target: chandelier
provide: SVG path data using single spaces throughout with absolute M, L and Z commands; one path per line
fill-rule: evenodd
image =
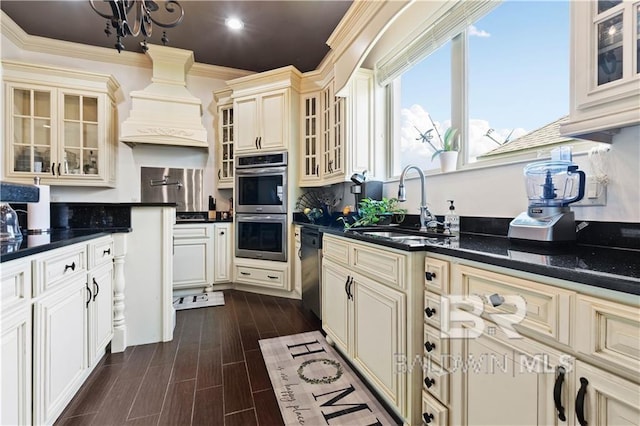
M 180 15 L 173 21 L 166 23 L 156 20 L 151 13 L 158 11 L 159 7 L 157 2 L 152 0 L 103 0 L 99 3 L 108 3 L 111 9 L 111 14 L 104 13 L 96 7 L 96 0 L 89 0 L 92 9 L 99 15 L 108 20 L 104 31 L 108 37 L 112 34 L 111 27 L 116 31 L 116 42 L 114 46 L 119 52 L 125 49 L 122 39 L 130 35 L 136 38 L 141 32 L 145 38 L 142 43 L 142 50 L 148 50 L 146 38 L 151 36 L 152 32 L 152 23 L 164 28 L 172 28 L 177 26 L 182 22 L 184 15 L 184 11 L 181 5 L 175 0 L 171 0 L 165 1 L 164 9 L 170 14 L 175 14 Z M 161 40 L 165 46 L 169 41 L 164 30 Z

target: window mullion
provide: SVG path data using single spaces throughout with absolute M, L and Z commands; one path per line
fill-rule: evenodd
M 468 65 L 467 56 L 468 47 L 467 38 L 467 30 L 465 29 L 462 33 L 453 38 L 451 48 L 451 115 L 452 127 L 459 129 L 459 136 L 460 140 L 458 160 L 458 166 L 467 164 L 469 120 L 468 113 L 468 77 L 467 69 Z

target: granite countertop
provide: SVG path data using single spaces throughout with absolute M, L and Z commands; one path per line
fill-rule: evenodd
M 636 295 L 640 295 L 640 254 L 639 250 L 616 248 L 583 244 L 573 244 L 554 246 L 510 240 L 505 236 L 491 235 L 463 232 L 454 237 L 429 238 L 425 244 L 410 246 L 399 241 L 375 236 L 367 236 L 354 232 L 345 232 L 342 227 L 325 226 L 296 222 L 298 224 L 318 229 L 324 232 L 407 251 L 427 251 L 555 278 Z
M 2 242 L 0 245 L 0 262 L 4 262 L 63 247 L 103 236 L 109 235 L 115 232 L 130 232 L 129 228 L 119 229 L 115 228 L 109 229 L 84 229 L 54 230 L 51 234 L 29 235 L 24 235 L 23 239 L 19 242 L 12 243 Z

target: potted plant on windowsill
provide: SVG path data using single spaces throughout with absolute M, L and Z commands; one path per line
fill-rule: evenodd
M 435 130 L 441 143 L 440 148 L 431 142 L 432 135 L 430 134 L 431 130 L 423 133 L 418 130 L 420 134 L 420 139 L 424 142 L 428 143 L 433 150 L 432 161 L 437 157 L 440 159 L 441 172 L 447 172 L 456 170 L 459 145 L 458 129 L 451 127 L 445 131 L 444 137 L 441 136 L 432 120 L 433 130 Z

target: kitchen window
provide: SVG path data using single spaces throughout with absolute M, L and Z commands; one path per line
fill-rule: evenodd
M 398 176 L 406 164 L 419 164 L 426 170 L 439 168 L 438 160 L 431 161 L 433 150 L 421 141 L 421 135 L 428 131 L 435 145 L 450 126 L 460 129 L 460 165 L 467 165 L 518 152 L 548 150 L 548 145 L 564 144 L 570 139 L 561 137 L 556 128 L 569 113 L 569 1 L 512 1 L 499 3 L 487 1 L 459 2 L 435 21 L 425 25 L 426 30 L 402 50 L 378 62 L 376 70 L 378 81 L 388 85 L 393 115 L 390 176 Z M 520 138 L 541 128 L 544 137 Z

